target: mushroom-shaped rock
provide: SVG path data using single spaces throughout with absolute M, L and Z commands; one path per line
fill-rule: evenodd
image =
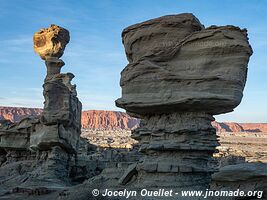
M 233 26 L 212 26 L 206 29 L 194 15 L 186 13 L 177 15 L 169 15 L 143 22 L 124 29 L 122 38 L 129 64 L 122 70 L 120 83 L 122 90 L 122 97 L 115 102 L 117 106 L 123 108 L 132 116 L 137 116 L 141 118 L 140 127 L 132 131 L 132 138 L 138 140 L 143 156 L 136 166 L 136 181 L 130 182 L 137 187 L 152 188 L 171 188 L 197 190 L 204 190 L 208 187 L 211 180 L 211 174 L 215 171 L 212 156 L 218 144 L 216 131 L 210 123 L 214 120 L 213 115 L 232 111 L 241 101 L 246 80 L 247 72 L 247 66 L 252 50 L 249 44 L 246 30 Z

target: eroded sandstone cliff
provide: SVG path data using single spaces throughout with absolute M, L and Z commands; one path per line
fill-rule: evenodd
M 42 109 L 40 108 L 32 108 L 14 107 L 6 107 L 0 106 L 0 119 L 4 119 L 9 120 L 12 122 L 17 122 L 24 118 L 28 116 L 32 116 L 34 117 L 40 115 L 42 113 Z
M 115 111 L 93 110 L 87 110 L 82 112 L 82 128 L 90 129 L 107 130 L 116 130 L 120 129 L 125 130 L 137 128 L 139 124 L 139 120 L 130 116 L 123 112 Z M 213 127 L 215 128 L 217 132 L 260 132 L 267 133 L 267 123 L 247 123 L 225 122 L 212 122 Z M 33 108 L 11 107 L 6 107 L 0 106 L 0 119 L 7 119 L 13 122 L 18 122 L 23 118 L 27 116 L 37 116 L 42 113 L 42 109 L 38 108 Z
M 139 120 L 130 116 L 123 112 L 113 111 L 93 110 L 89 110 L 87 111 L 83 111 L 82 116 L 82 128 L 99 129 L 109 130 L 124 129 L 132 129 L 137 127 L 139 123 Z

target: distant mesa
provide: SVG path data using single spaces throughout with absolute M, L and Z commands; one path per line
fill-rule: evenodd
M 82 127 L 85 128 L 92 129 L 113 130 L 119 130 L 117 129 L 128 130 L 133 129 L 138 127 L 139 125 L 140 120 L 135 118 L 131 117 L 124 112 L 113 111 L 97 110 L 88 110 L 82 112 Z
M 82 112 L 82 117 L 81 121 L 82 125 L 82 128 L 100 130 L 129 130 L 138 127 L 139 123 L 140 120 L 135 118 L 131 117 L 124 112 L 113 111 L 95 110 L 88 110 Z M 0 118 L 9 120 L 13 122 L 17 122 L 26 117 L 31 116 L 33 117 L 38 116 L 43 112 L 43 109 L 39 108 L 32 108 L 10 107 L 1 107 L 0 105 Z
M 81 120 L 82 124 L 82 128 L 98 130 L 128 130 L 133 129 L 139 126 L 140 120 L 132 117 L 123 112 L 114 111 L 94 110 L 87 110 L 82 112 L 82 118 Z M 215 128 L 217 132 L 252 132 L 250 133 L 262 132 L 267 133 L 267 123 L 246 123 L 224 122 L 212 122 L 213 127 Z M 42 109 L 38 108 L 32 108 L 10 107 L 6 107 L 0 106 L 0 119 L 7 119 L 13 122 L 17 122 L 24 118 L 28 116 L 32 116 L 34 117 L 39 115 L 42 113 Z

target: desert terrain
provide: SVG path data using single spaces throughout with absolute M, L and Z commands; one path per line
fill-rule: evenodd
M 139 126 L 140 120 L 132 117 L 123 112 L 114 111 L 92 110 L 82 111 L 82 132 L 81 137 L 85 138 L 89 143 L 98 147 L 105 148 L 132 149 L 134 145 L 138 145 L 137 141 L 131 138 L 131 130 Z M 219 138 L 220 146 L 216 148 L 220 151 L 214 155 L 217 157 L 224 157 L 231 156 L 242 157 L 249 162 L 267 162 L 267 123 L 246 123 L 224 122 L 218 122 L 214 121 L 212 124 L 216 131 Z M 17 122 L 26 117 L 36 117 L 42 113 L 42 109 L 38 108 L 3 107 L 0 107 L 0 119 L 6 119 L 13 122 Z

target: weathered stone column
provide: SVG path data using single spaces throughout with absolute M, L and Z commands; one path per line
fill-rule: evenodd
M 211 121 L 215 119 L 211 115 L 203 113 L 185 112 L 181 113 L 177 113 L 147 116 L 141 120 L 141 128 L 138 128 L 132 132 L 132 137 L 140 142 L 141 146 L 140 151 L 145 154 L 137 167 L 139 174 L 137 181 L 142 183 L 144 187 L 154 187 L 158 186 L 165 187 L 181 187 L 207 188 L 210 181 L 210 176 L 214 169 L 209 164 L 216 147 L 218 145 L 215 130 L 211 125 Z
M 247 73 L 247 66 L 252 50 L 249 44 L 246 31 L 234 26 L 212 26 L 206 29 L 193 14 L 181 14 L 165 16 L 134 25 L 124 29 L 122 34 L 123 42 L 129 63 L 121 73 L 122 97 L 116 101 L 116 105 L 125 109 L 130 115 L 141 118 L 140 127 L 132 131 L 132 137 L 140 142 L 141 146 L 140 151 L 144 153 L 143 158 L 136 164 L 137 176 L 135 183 L 139 187 L 165 187 L 186 189 L 206 189 L 209 184 L 214 170 L 211 165 L 212 156 L 218 143 L 215 129 L 212 127 L 213 115 L 232 111 L 241 101 Z
M 60 70 L 64 63 L 60 58 L 63 54 L 66 45 L 70 38 L 67 30 L 56 25 L 52 25 L 48 28 L 42 29 L 34 34 L 33 43 L 34 41 L 34 49 L 46 63 L 47 71 L 43 86 L 43 94 L 45 99 L 43 113 L 35 118 L 26 118 L 17 123 L 6 122 L 0 128 L 0 162 L 1 166 L 0 174 L 4 176 L 3 182 L 8 190 L 17 192 L 25 190 L 33 194 L 56 190 L 72 185 L 72 176 L 71 171 L 73 166 L 77 165 L 77 150 L 80 139 L 81 127 L 81 111 L 82 107 L 81 103 L 77 97 L 76 86 L 71 84 L 74 75 L 70 73 L 60 73 Z M 20 169 L 15 174 L 13 173 L 15 168 Z M 3 165 L 7 165 L 7 167 L 2 167 Z M 11 199 L 16 197 L 12 195 Z
M 66 151 L 70 153 L 75 153 L 79 141 L 81 130 L 81 115 L 82 105 L 77 97 L 76 86 L 71 84 L 71 80 L 75 77 L 72 73 L 60 73 L 61 67 L 64 66 L 64 62 L 60 58 L 63 54 L 66 46 L 70 39 L 69 31 L 56 25 L 52 25 L 48 28 L 42 29 L 34 35 L 33 39 L 34 43 L 34 49 L 45 62 L 47 69 L 47 74 L 43 86 L 43 94 L 45 99 L 44 106 L 44 110 L 41 116 L 41 123 L 36 125 L 35 131 L 31 134 L 30 143 L 30 149 L 37 149 L 46 150 L 55 146 L 59 146 Z

